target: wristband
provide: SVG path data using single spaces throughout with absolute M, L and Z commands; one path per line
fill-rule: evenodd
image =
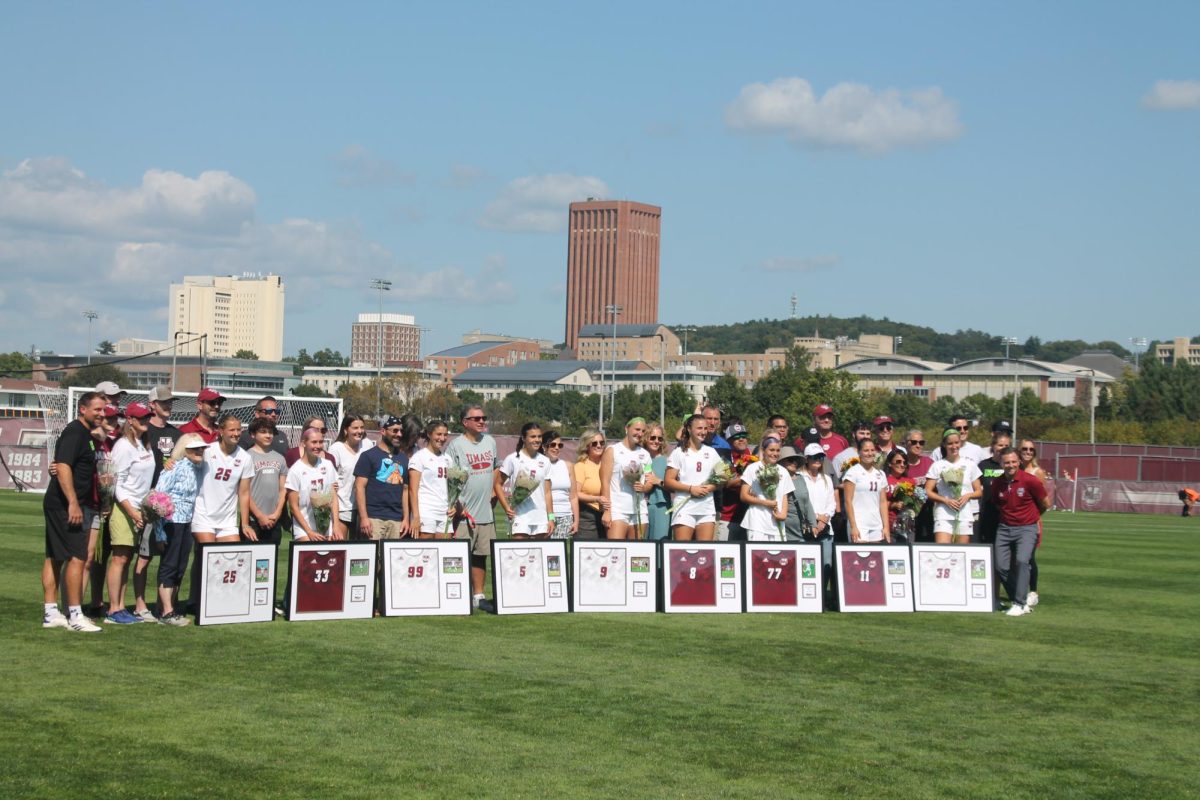
M 549 521 L 555 521 L 556 517 L 554 513 L 548 513 L 547 517 Z

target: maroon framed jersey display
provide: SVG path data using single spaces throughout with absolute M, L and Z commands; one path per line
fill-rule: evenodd
M 289 561 L 290 571 L 288 621 L 372 618 L 374 611 L 374 593 L 378 545 L 374 542 L 356 542 L 342 541 L 308 542 L 292 542 Z
M 840 544 L 835 546 L 834 562 L 837 575 L 839 609 L 843 611 L 913 612 L 911 554 L 908 545 L 860 544 Z
M 820 545 L 796 543 L 746 543 L 745 556 L 747 581 L 746 600 L 746 612 L 797 612 L 820 613 L 823 609 L 824 571 L 822 567 Z
M 199 546 L 199 597 L 197 603 L 197 625 L 205 625 L 271 621 L 274 616 L 275 548 L 271 543 L 206 543 Z
M 664 612 L 735 613 L 743 611 L 743 551 L 740 543 L 722 542 L 662 542 L 660 557 L 663 573 L 663 608 Z

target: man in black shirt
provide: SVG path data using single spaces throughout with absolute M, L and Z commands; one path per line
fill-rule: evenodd
M 46 531 L 46 554 L 42 575 L 44 594 L 43 628 L 66 628 L 80 632 L 100 632 L 99 628 L 83 615 L 81 605 L 85 561 L 92 518 L 98 513 L 96 486 L 96 441 L 91 431 L 98 425 L 106 404 L 105 394 L 90 391 L 80 396 L 77 418 L 67 425 L 56 443 L 53 462 L 56 470 L 43 502 Z M 58 608 L 60 576 L 65 590 L 69 616 L 64 616 Z
M 1000 520 L 998 508 L 992 503 L 991 488 L 992 482 L 1004 474 L 1000 464 L 999 453 L 1012 444 L 1011 434 L 1000 425 L 1008 425 L 1008 422 L 999 422 L 993 428 L 991 448 L 991 455 L 979 463 L 983 493 L 980 503 L 980 512 L 976 522 L 976 542 L 993 545 Z
M 258 419 L 266 419 L 270 421 L 276 426 L 274 436 L 271 443 L 267 449 L 286 456 L 290 446 L 287 435 L 279 428 L 280 422 L 280 409 L 277 399 L 271 396 L 264 396 L 256 404 L 252 421 Z M 239 446 L 243 449 L 249 451 L 255 444 L 247 424 L 239 441 Z

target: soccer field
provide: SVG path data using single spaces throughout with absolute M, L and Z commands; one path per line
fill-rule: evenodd
M 86 635 L 40 628 L 41 497 L 0 494 L 0 665 L 3 760 L 0 797 L 807 797 L 1195 797 L 1199 792 L 1200 597 L 1197 576 L 1200 519 L 1051 513 L 1041 552 L 1041 605 L 1026 618 L 971 614 L 671 615 L 409 618 L 175 629 L 147 623 Z

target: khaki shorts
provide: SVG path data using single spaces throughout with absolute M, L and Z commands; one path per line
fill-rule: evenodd
M 121 506 L 115 505 L 109 520 L 109 537 L 111 546 L 121 546 L 134 547 L 136 543 L 136 534 L 131 519 Z
M 387 520 L 372 518 L 371 521 L 372 531 L 370 535 L 371 540 L 395 540 L 401 538 L 400 527 L 402 521 L 394 520 Z
M 481 523 L 476 525 L 473 531 L 469 531 L 469 527 L 465 521 L 459 524 L 455 532 L 455 539 L 464 539 L 469 537 L 471 544 L 471 555 L 482 557 L 489 556 L 491 551 L 491 543 L 495 538 L 495 523 Z

